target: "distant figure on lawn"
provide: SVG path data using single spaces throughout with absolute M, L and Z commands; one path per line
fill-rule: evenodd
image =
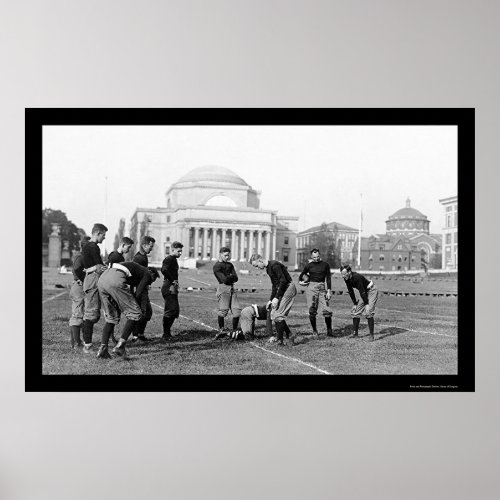
M 237 332 L 241 311 L 241 307 L 239 303 L 238 297 L 233 285 L 238 281 L 238 277 L 234 267 L 230 261 L 231 251 L 228 247 L 221 247 L 219 258 L 213 267 L 213 272 L 218 282 L 216 294 L 218 302 L 218 326 L 219 330 L 214 340 L 218 340 L 227 336 L 230 337 Z M 225 318 L 228 313 L 231 309 L 232 317 L 232 331 L 225 330 Z
M 340 270 L 347 287 L 349 295 L 354 305 L 351 310 L 353 322 L 354 332 L 349 338 L 359 338 L 358 331 L 361 317 L 363 313 L 367 318 L 369 329 L 369 336 L 368 341 L 374 341 L 374 316 L 376 303 L 378 299 L 378 291 L 374 285 L 373 281 L 369 280 L 362 275 L 352 271 L 350 265 L 342 265 Z M 357 289 L 361 298 L 361 303 L 357 300 L 353 288 Z
M 264 259 L 260 254 L 255 254 L 250 257 L 250 264 L 262 270 L 265 269 L 271 280 L 272 288 L 270 299 L 266 306 L 271 308 L 271 318 L 275 323 L 277 334 L 276 338 L 272 337 L 270 341 L 276 341 L 278 345 L 284 345 L 284 334 L 287 333 L 287 339 L 290 335 L 288 326 L 286 323 L 286 319 L 294 302 L 297 293 L 295 285 L 292 280 L 286 267 L 278 261 Z M 293 335 L 291 341 L 293 344 Z

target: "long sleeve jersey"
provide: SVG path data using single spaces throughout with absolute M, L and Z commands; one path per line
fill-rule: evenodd
M 348 292 L 353 302 L 353 303 L 357 303 L 356 296 L 355 298 L 354 288 L 358 289 L 360 296 L 366 306 L 368 302 L 367 286 L 369 285 L 370 281 L 362 275 L 353 271 L 350 278 L 344 280 L 347 286 Z
M 133 258 L 133 262 L 135 262 L 139 264 L 144 267 L 148 267 L 148 256 L 139 252 L 135 254 L 135 255 Z
M 218 283 L 228 285 L 232 285 L 239 280 L 234 267 L 231 262 L 225 262 L 219 261 L 214 264 L 213 271 Z
M 88 269 L 98 264 L 103 265 L 102 256 L 101 258 L 100 250 L 96 242 L 89 241 L 83 248 L 82 253 L 82 257 L 84 268 Z
M 130 272 L 131 276 L 126 279 L 126 283 L 131 287 L 131 290 L 135 288 L 135 295 L 137 298 L 141 296 L 146 287 L 152 283 L 152 277 L 147 268 L 135 262 L 120 262 L 119 265 L 127 268 Z
M 326 281 L 328 290 L 331 290 L 331 271 L 330 266 L 327 262 L 323 261 L 316 262 L 312 261 L 307 264 L 304 268 L 299 277 L 299 281 L 301 281 L 304 275 L 308 275 L 311 282 L 315 282 L 324 283 L 326 279 Z
M 177 258 L 173 255 L 169 255 L 164 259 L 162 263 L 161 272 L 166 280 L 170 281 L 168 282 L 178 281 L 178 274 L 179 266 Z
M 290 282 L 292 281 L 287 269 L 283 264 L 278 261 L 274 260 L 270 260 L 266 267 L 266 271 L 270 278 L 272 283 L 272 290 L 270 300 L 276 298 L 281 299 Z
M 75 280 L 79 280 L 83 282 L 85 278 L 85 274 L 84 270 L 83 261 L 82 255 L 80 253 L 75 259 L 73 263 L 73 265 L 72 272 L 75 279 Z

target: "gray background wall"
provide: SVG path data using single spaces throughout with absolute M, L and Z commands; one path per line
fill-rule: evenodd
M 498 156 L 499 21 L 500 3 L 493 1 L 286 1 L 282 0 L 232 1 L 23 1 L 3 1 L 0 5 L 0 59 L 1 63 L 0 164 L 7 180 L 2 182 L 2 211 L 8 210 L 2 256 L 2 340 L 0 346 L 0 498 L 12 499 L 171 498 L 298 498 L 443 499 L 496 498 L 499 484 L 498 324 L 493 286 L 499 276 L 485 264 L 498 247 L 495 201 L 499 182 L 494 166 Z M 195 107 L 476 107 L 476 146 L 476 262 L 462 262 L 476 277 L 477 390 L 469 394 L 258 394 L 93 394 L 24 394 L 24 308 L 24 245 L 24 158 L 24 107 Z M 34 238 L 33 266 L 38 267 L 40 255 Z M 133 428 L 133 422 L 148 420 L 146 427 Z

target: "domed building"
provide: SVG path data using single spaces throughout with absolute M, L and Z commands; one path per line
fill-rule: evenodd
M 204 261 L 217 259 L 221 246 L 230 246 L 232 260 L 246 261 L 252 253 L 261 253 L 267 258 L 277 258 L 291 267 L 295 267 L 295 236 L 299 217 L 289 217 L 279 216 L 275 210 L 265 210 L 260 208 L 260 191 L 255 190 L 242 178 L 230 169 L 219 166 L 210 165 L 193 169 L 169 187 L 165 195 L 165 207 L 151 208 L 136 208 L 131 220 L 131 236 L 137 243 L 143 235 L 149 235 L 155 238 L 156 244 L 149 259 L 152 265 L 159 265 L 170 250 L 170 246 L 173 241 L 179 241 L 184 244 L 183 257 Z
M 386 234 L 374 234 L 368 238 L 361 238 L 361 265 L 362 269 L 377 271 L 403 271 L 433 268 L 441 268 L 442 262 L 442 235 L 430 233 L 430 222 L 427 217 L 418 210 L 411 207 L 411 200 L 407 198 L 405 206 L 389 216 L 386 222 Z M 355 258 L 357 258 L 357 252 L 355 248 Z
M 410 237 L 422 233 L 429 234 L 429 227 L 430 221 L 421 212 L 410 206 L 410 198 L 407 198 L 405 207 L 398 210 L 393 214 L 389 216 L 386 222 L 386 234 L 390 236 L 405 236 Z

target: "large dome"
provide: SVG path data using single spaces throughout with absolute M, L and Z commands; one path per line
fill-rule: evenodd
M 178 180 L 174 185 L 177 185 L 185 183 L 207 182 L 226 183 L 244 186 L 249 186 L 243 179 L 230 169 L 219 166 L 209 165 L 211 166 L 204 166 L 193 169 Z

